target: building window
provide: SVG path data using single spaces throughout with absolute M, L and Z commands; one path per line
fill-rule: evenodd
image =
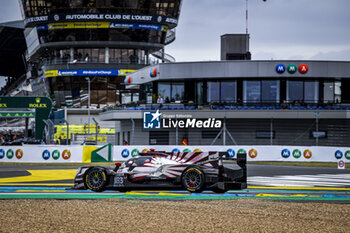
M 166 82 L 164 83 L 158 83 L 158 95 L 161 95 L 165 102 L 166 103 L 168 103 L 178 101 L 183 101 L 184 97 L 184 83 L 180 82 L 176 82 L 170 83 L 171 82 Z
M 220 92 L 221 103 L 232 103 L 236 102 L 236 82 L 234 81 L 222 81 L 221 84 L 221 94 Z
M 207 102 L 210 103 L 216 102 L 220 102 L 220 82 L 208 82 L 207 85 Z
M 182 101 L 184 96 L 184 84 L 182 83 L 172 83 L 171 100 L 171 102 L 180 101 Z
M 280 89 L 280 85 L 279 81 L 275 80 L 263 80 L 261 85 L 262 87 L 261 92 L 262 90 L 262 94 L 261 98 L 263 103 L 279 103 L 280 99 L 279 100 Z
M 161 95 L 164 101 L 166 102 L 170 102 L 171 96 L 171 83 L 158 83 L 158 95 Z
M 287 100 L 289 103 L 298 102 L 296 101 L 301 101 L 303 98 L 303 81 L 287 81 Z
M 316 81 L 287 81 L 287 101 L 290 103 L 301 103 L 299 104 L 306 103 L 316 103 L 318 102 L 319 90 L 319 83 Z
M 316 103 L 318 102 L 319 90 L 319 83 L 315 81 L 308 81 L 304 83 L 304 102 L 307 103 Z
M 243 100 L 245 103 L 259 103 L 261 100 L 261 82 L 259 81 L 244 81 L 243 84 L 243 89 L 244 93 Z
M 335 86 L 334 93 L 335 99 L 335 103 L 341 103 L 341 84 L 343 84 L 339 81 L 335 81 L 335 85 L 333 86 Z

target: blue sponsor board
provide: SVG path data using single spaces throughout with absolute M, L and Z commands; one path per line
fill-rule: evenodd
M 37 31 L 43 31 L 48 30 L 48 24 L 42 24 L 44 25 L 40 25 L 36 27 Z
M 73 14 L 52 14 L 44 16 L 28 17 L 23 21 L 25 25 L 29 24 L 32 25 L 52 23 L 79 22 L 94 22 L 98 21 L 109 22 L 124 22 L 128 24 L 133 23 L 137 24 L 140 23 L 151 24 L 174 25 L 178 25 L 178 19 L 170 17 L 166 17 L 158 15 L 122 14 L 111 14 L 91 13 L 83 14 L 75 13 Z
M 42 158 L 45 160 L 48 160 L 50 157 L 50 152 L 48 150 L 44 150 L 42 154 Z
M 177 153 L 181 151 L 180 150 L 176 148 L 175 147 L 172 151 L 173 153 Z
M 343 155 L 342 151 L 338 150 L 335 152 L 335 157 L 336 159 L 340 159 L 344 156 Z
M 146 24 L 130 23 L 110 22 L 109 24 L 109 28 L 116 28 L 135 29 L 143 29 L 150 30 L 163 31 L 167 29 L 166 25 L 165 27 L 161 25 L 155 24 Z M 57 28 L 55 28 L 55 25 L 42 24 L 42 25 L 37 26 L 37 31 L 44 31 L 58 29 L 71 29 L 73 28 L 68 26 L 70 25 L 66 24 L 67 25 L 61 24 L 57 25 Z
M 286 69 L 286 68 L 284 64 L 278 64 L 276 67 L 276 72 L 279 73 L 284 73 Z
M 94 75 L 103 76 L 113 76 L 124 75 L 128 73 L 129 73 L 129 71 L 124 69 L 92 69 L 90 70 L 58 70 L 57 73 L 58 76 L 96 76 Z M 130 72 L 132 72 L 131 69 Z
M 87 76 L 91 75 L 106 76 L 117 76 L 121 74 L 122 72 L 122 70 L 114 69 L 94 69 L 92 70 L 58 70 L 57 74 L 59 75 L 57 76 Z M 125 73 L 124 71 L 123 73 Z
M 283 149 L 281 153 L 281 155 L 283 158 L 287 158 L 290 157 L 291 154 L 289 150 L 287 149 Z
M 0 149 L 0 159 L 3 159 L 5 156 L 5 151 L 2 149 Z
M 162 25 L 152 24 L 143 24 L 127 23 L 123 23 L 111 22 L 109 26 L 111 28 L 119 28 L 136 29 L 140 29 L 155 30 L 160 31 L 164 30 L 163 26 Z
M 121 152 L 121 156 L 124 158 L 125 158 L 129 157 L 130 153 L 131 152 L 127 149 L 125 149 Z
M 235 158 L 235 151 L 232 149 L 228 149 L 227 151 L 229 155 L 230 160 L 231 159 Z

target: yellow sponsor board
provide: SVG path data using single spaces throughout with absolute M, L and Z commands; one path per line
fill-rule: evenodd
M 44 72 L 44 77 L 46 78 L 50 77 L 54 77 L 58 76 L 58 70 L 49 70 Z
M 67 22 L 63 23 L 50 23 L 48 24 L 48 28 L 49 30 L 62 29 L 68 29 L 87 28 L 109 28 L 109 22 Z
M 47 108 L 47 104 L 45 103 L 40 103 L 41 99 L 38 97 L 36 98 L 35 99 L 36 103 L 29 103 L 28 107 L 31 108 Z
M 97 141 L 100 142 L 107 142 L 107 137 L 103 136 L 99 137 L 97 137 Z M 96 137 L 88 136 L 90 137 L 86 137 L 85 140 L 88 141 L 95 141 Z
M 163 25 L 161 31 L 166 32 L 168 31 L 168 26 Z
M 85 76 L 87 75 L 82 75 L 81 72 L 83 70 L 70 70 L 64 71 L 65 73 L 61 73 L 61 70 L 59 73 L 59 70 L 49 70 L 44 72 L 44 76 L 45 78 L 61 76 Z M 119 69 L 121 70 L 117 70 L 118 74 L 118 76 L 123 76 L 129 73 L 135 72 L 137 70 L 127 69 Z M 67 72 L 71 72 L 73 74 L 69 75 L 68 75 Z M 115 75 L 111 75 L 109 76 L 113 76 Z
M 129 73 L 135 72 L 137 70 L 125 69 L 120 69 L 118 73 L 118 75 L 122 75 L 121 76 L 125 75 Z

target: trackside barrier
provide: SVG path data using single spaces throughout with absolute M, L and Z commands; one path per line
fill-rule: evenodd
M 20 162 L 43 163 L 63 163 L 82 162 L 83 146 L 73 146 L 39 145 L 33 145 L 29 146 L 25 146 L 0 146 L 0 162 L 17 162 L 22 163 Z
M 146 152 L 149 150 L 157 150 L 171 152 L 192 152 L 196 151 L 200 152 L 219 151 L 227 151 L 232 158 L 236 158 L 237 154 L 241 152 L 247 154 L 247 161 L 276 161 L 309 162 L 338 162 L 341 158 L 346 162 L 350 162 L 350 147 L 321 147 L 289 146 L 224 146 L 150 146 L 114 146 L 113 161 L 123 161 L 136 156 L 141 152 Z
M 44 163 L 64 163 L 83 162 L 87 163 L 92 162 L 119 161 L 124 161 L 133 157 L 138 156 L 140 152 L 146 152 L 151 150 L 173 152 L 192 152 L 196 151 L 200 152 L 219 151 L 227 151 L 232 158 L 236 158 L 237 153 L 246 153 L 248 161 L 280 161 L 303 162 L 338 162 L 342 160 L 346 163 L 350 163 L 350 147 L 316 147 L 294 146 L 177 146 L 173 145 L 161 146 L 151 146 L 147 145 L 133 146 L 114 146 L 110 144 L 102 146 L 82 146 L 78 145 L 74 146 L 64 145 L 59 146 L 53 145 L 9 146 L 0 146 L 0 162 L 21 162 Z

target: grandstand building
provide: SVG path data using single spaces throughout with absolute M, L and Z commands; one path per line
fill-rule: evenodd
M 101 114 L 101 119 L 121 122 L 117 137 L 117 144 L 125 138 L 131 137 L 131 143 L 143 145 L 152 144 L 162 144 L 179 145 L 185 139 L 189 145 L 235 145 L 288 145 L 349 146 L 350 133 L 350 62 L 344 61 L 269 60 L 250 60 L 249 35 L 232 35 L 228 34 L 221 37 L 221 61 L 187 62 L 159 64 L 144 68 L 128 75 L 125 80 L 128 89 L 141 89 L 140 95 L 141 105 L 112 109 Z M 163 100 L 163 105 L 157 104 L 156 98 L 160 95 Z M 222 122 L 215 127 L 217 121 Z
M 29 95 L 48 95 L 54 102 L 56 108 L 68 107 L 79 108 L 88 105 L 88 89 L 90 81 L 90 100 L 92 108 L 101 108 L 108 105 L 122 104 L 130 102 L 137 102 L 139 98 L 138 93 L 131 91 L 124 91 L 123 81 L 126 74 L 146 66 L 160 62 L 174 61 L 172 57 L 164 53 L 164 46 L 175 40 L 175 32 L 180 12 L 181 0 L 71 0 L 67 1 L 57 0 L 22 0 L 23 7 L 25 31 L 24 31 L 27 44 L 26 60 L 28 65 L 27 70 L 27 78 L 31 85 L 32 91 Z

